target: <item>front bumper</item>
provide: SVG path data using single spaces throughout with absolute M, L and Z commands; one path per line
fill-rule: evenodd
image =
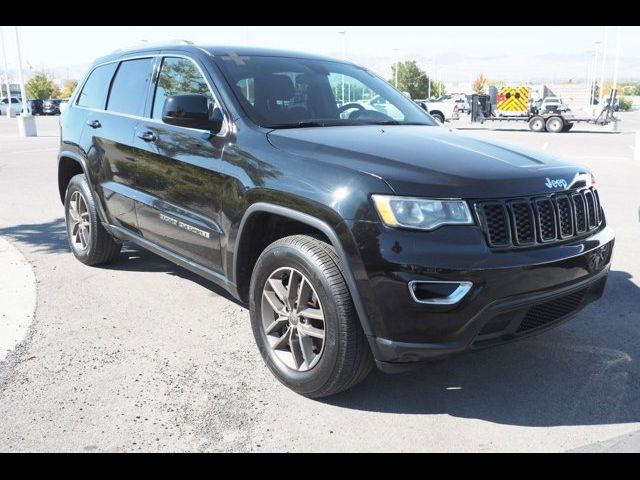
M 467 227 L 446 227 L 426 235 L 416 232 L 393 230 L 371 223 L 364 225 L 352 225 L 368 279 L 360 282 L 359 287 L 368 290 L 367 298 L 374 299 L 368 314 L 373 332 L 369 341 L 379 366 L 384 370 L 392 370 L 399 366 L 499 344 L 540 332 L 569 318 L 602 295 L 610 267 L 614 240 L 613 230 L 606 226 L 592 235 L 575 242 L 539 248 L 499 252 L 488 250 L 481 231 Z M 471 282 L 474 288 L 459 302 L 454 305 L 427 305 L 416 302 L 407 286 L 414 281 Z M 595 267 L 591 261 L 595 253 L 606 251 L 605 257 Z

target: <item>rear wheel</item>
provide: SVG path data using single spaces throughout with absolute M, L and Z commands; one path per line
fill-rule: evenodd
M 545 131 L 546 127 L 545 121 L 543 117 L 539 116 L 535 116 L 529 120 L 529 127 L 531 131 L 537 132 L 541 132 Z
M 325 397 L 350 388 L 365 379 L 373 366 L 372 355 L 356 314 L 350 294 L 341 271 L 339 259 L 332 246 L 307 235 L 297 235 L 278 240 L 265 249 L 258 260 L 252 275 L 250 291 L 250 313 L 254 337 L 267 366 L 280 382 L 296 392 L 312 398 Z
M 81 174 L 73 177 L 68 185 L 65 200 L 65 211 L 68 241 L 75 257 L 84 264 L 93 266 L 112 262 L 118 256 L 122 246 L 104 228 L 98 216 L 93 196 L 85 176 Z
M 547 119 L 546 124 L 546 128 L 548 132 L 555 133 L 560 133 L 564 130 L 565 126 L 564 120 L 560 117 L 554 116 Z

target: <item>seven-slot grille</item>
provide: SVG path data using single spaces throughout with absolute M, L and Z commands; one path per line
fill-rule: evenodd
M 566 240 L 592 232 L 602 224 L 603 216 L 597 191 L 593 188 L 551 195 L 504 200 L 481 201 L 475 204 L 480 221 L 490 247 L 499 248 L 525 247 L 551 243 Z

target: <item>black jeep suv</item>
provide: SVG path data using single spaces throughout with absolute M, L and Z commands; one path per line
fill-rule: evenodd
M 58 180 L 60 197 L 65 207 L 69 242 L 76 258 L 89 266 L 116 260 L 123 242 L 132 241 L 224 287 L 249 308 L 256 343 L 269 368 L 282 383 L 305 396 L 322 397 L 347 389 L 365 378 L 374 363 L 384 371 L 402 370 L 412 363 L 510 341 L 557 324 L 601 296 L 609 270 L 614 236 L 606 221 L 590 171 L 544 155 L 465 136 L 437 124 L 425 111 L 373 73 L 354 64 L 302 54 L 245 48 L 170 45 L 118 52 L 98 60 L 78 87 L 62 117 Z M 372 108 L 369 98 L 384 98 Z

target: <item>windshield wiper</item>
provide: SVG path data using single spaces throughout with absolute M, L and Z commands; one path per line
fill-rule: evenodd
M 347 125 L 350 124 L 343 121 L 303 121 L 295 123 L 288 124 L 284 124 L 272 125 L 271 128 L 278 129 L 303 128 L 324 127 Z

